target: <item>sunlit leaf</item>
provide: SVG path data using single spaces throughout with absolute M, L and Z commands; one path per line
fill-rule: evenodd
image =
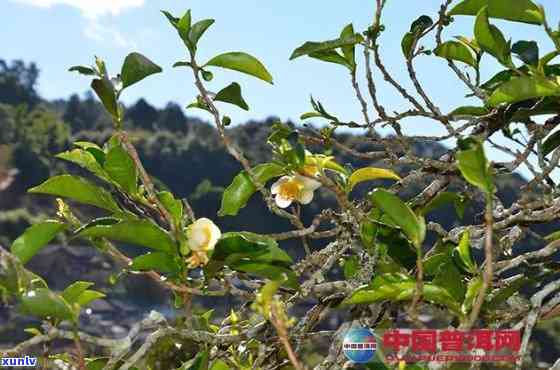
M 503 103 L 513 103 L 530 99 L 549 96 L 560 96 L 560 86 L 557 82 L 538 76 L 522 76 L 520 77 L 515 77 L 499 86 L 488 99 L 488 104 L 492 106 L 496 106 Z
M 213 100 L 229 103 L 237 106 L 245 110 L 249 110 L 249 107 L 245 101 L 242 95 L 240 85 L 235 82 L 229 85 L 217 93 Z
M 367 181 L 383 179 L 390 179 L 399 181 L 401 179 L 396 173 L 391 170 L 385 169 L 384 168 L 366 167 L 357 170 L 351 174 L 348 180 L 348 188 L 350 192 L 358 183 Z
M 219 213 L 220 216 L 233 216 L 237 214 L 239 210 L 245 206 L 250 198 L 257 190 L 250 177 L 245 171 L 242 171 L 234 178 L 232 182 L 225 190 L 222 197 L 221 207 Z M 284 169 L 280 165 L 273 163 L 267 163 L 256 166 L 253 170 L 256 178 L 263 185 L 272 178 L 278 177 L 284 174 Z
M 95 92 L 101 101 L 106 110 L 114 117 L 119 117 L 118 111 L 117 100 L 115 91 L 112 83 L 106 78 L 102 79 L 94 79 L 91 84 L 91 87 Z
M 476 57 L 473 53 L 471 49 L 462 43 L 455 41 L 447 41 L 439 46 L 434 50 L 434 54 L 440 57 L 450 60 L 459 61 L 469 65 L 475 68 L 478 68 L 478 63 Z
M 113 181 L 119 185 L 126 193 L 133 194 L 137 192 L 138 175 L 138 171 L 133 160 L 125 149 L 120 144 L 114 146 L 108 151 L 104 165 L 104 169 Z
M 121 80 L 123 84 L 123 89 L 136 83 L 153 74 L 162 72 L 161 68 L 143 55 L 135 52 L 136 53 L 130 53 L 125 59 L 121 72 Z
M 38 194 L 47 194 L 71 199 L 81 203 L 91 205 L 114 212 L 120 211 L 119 207 L 112 197 L 110 193 L 103 189 L 81 178 L 70 175 L 61 175 L 52 177 L 41 184 L 28 190 L 28 192 Z
M 144 271 L 148 271 L 152 270 L 164 273 L 178 273 L 180 270 L 180 266 L 172 255 L 162 252 L 153 252 L 151 253 L 145 254 L 134 258 L 131 265 L 128 267 L 132 270 Z
M 196 22 L 192 26 L 189 33 L 189 39 L 193 46 L 197 47 L 196 46 L 202 36 L 206 31 L 215 21 L 212 19 L 207 19 Z
M 294 51 L 290 57 L 290 60 L 292 60 L 302 56 L 327 50 L 331 50 L 343 47 L 352 46 L 357 44 L 363 41 L 363 37 L 357 33 L 351 35 L 332 40 L 320 42 L 306 42 L 301 46 L 294 50 Z
M 26 263 L 45 246 L 56 237 L 56 235 L 67 228 L 66 224 L 58 221 L 48 220 L 33 225 L 26 229 L 23 234 L 14 241 L 11 246 L 11 253 L 18 257 L 20 261 L 24 264 Z
M 256 58 L 246 53 L 240 52 L 229 52 L 227 53 L 221 54 L 213 58 L 204 65 L 207 66 L 215 66 L 238 71 L 256 77 L 272 84 L 273 82 L 272 77 L 263 64 Z
M 50 318 L 62 320 L 73 320 L 74 316 L 73 311 L 69 304 L 59 295 L 46 288 L 37 288 L 24 293 L 21 298 L 22 309 L 25 313 L 42 318 Z
M 499 29 L 493 25 L 490 24 L 488 20 L 488 12 L 487 7 L 483 7 L 478 14 L 476 19 L 474 31 L 475 37 L 481 49 L 493 56 L 504 65 L 509 67 L 513 66 L 511 59 L 510 48 L 509 44 L 505 39 L 503 35 Z
M 495 18 L 499 18 L 513 21 L 539 25 L 543 23 L 543 17 L 537 5 L 529 0 L 517 0 L 513 1 L 509 0 L 463 0 L 450 10 L 449 15 L 477 15 L 480 10 L 487 5 L 489 17 Z
M 487 160 L 481 143 L 473 139 L 466 139 L 458 142 L 461 150 L 456 153 L 458 164 L 458 166 L 464 178 L 470 183 L 488 194 L 494 193 L 495 189 L 492 172 L 490 164 Z
M 371 198 L 374 204 L 382 210 L 386 214 L 399 226 L 415 246 L 419 248 L 424 240 L 426 232 L 426 226 L 423 217 L 415 214 L 410 207 L 403 202 L 399 197 L 384 189 L 376 189 L 371 194 Z

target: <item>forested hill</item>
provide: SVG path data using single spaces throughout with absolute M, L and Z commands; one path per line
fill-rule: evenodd
M 56 159 L 53 155 L 68 149 L 72 141 L 76 139 L 101 143 L 111 134 L 111 120 L 91 94 L 72 95 L 67 99 L 48 101 L 41 98 L 36 90 L 40 69 L 33 63 L 27 64 L 21 61 L 6 62 L 0 59 L 0 184 L 17 171 L 12 184 L 0 194 L 0 245 L 7 245 L 35 218 L 43 217 L 52 208 L 52 200 L 26 194 L 26 189 L 40 183 L 51 175 L 67 171 L 79 172 L 76 167 Z M 161 109 L 152 106 L 143 98 L 126 109 L 126 128 L 130 130 L 147 169 L 160 182 L 160 186 L 167 186 L 179 195 L 190 199 L 198 216 L 216 217 L 222 190 L 240 170 L 240 166 L 226 153 L 213 127 L 206 122 L 186 115 L 180 105 L 171 102 Z M 259 232 L 273 232 L 285 230 L 290 226 L 267 212 L 256 195 L 248 207 L 237 216 L 218 219 L 219 224 L 226 229 L 241 229 Z M 250 122 L 232 127 L 228 132 L 254 163 L 265 161 L 270 155 L 266 147 L 266 138 L 275 119 L 271 118 L 262 122 Z M 515 176 L 502 181 L 502 199 L 507 203 L 524 180 Z M 421 143 L 415 148 L 426 156 L 440 156 L 446 149 L 434 143 Z M 445 225 L 450 226 L 457 221 L 451 207 L 433 215 Z M 329 199 L 323 196 L 304 209 L 308 216 L 327 205 Z M 344 133 L 338 139 L 355 147 L 356 137 Z M 338 161 L 365 165 L 337 153 Z M 365 144 L 357 144 L 356 150 L 372 150 Z M 370 185 L 366 184 L 362 191 L 366 191 Z

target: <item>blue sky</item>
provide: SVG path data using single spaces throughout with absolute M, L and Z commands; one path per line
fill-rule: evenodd
M 117 72 L 125 56 L 132 51 L 141 52 L 164 68 L 164 73 L 150 78 L 130 89 L 123 97 L 124 103 L 132 103 L 141 96 L 160 107 L 170 100 L 186 106 L 196 95 L 188 70 L 170 68 L 174 62 L 185 58 L 185 50 L 175 32 L 160 13 L 161 8 L 179 15 L 191 7 L 194 19 L 215 18 L 216 23 L 201 41 L 199 59 L 203 61 L 218 53 L 228 51 L 246 51 L 258 57 L 272 73 L 276 84 L 272 86 L 253 78 L 218 69 L 209 88 L 216 91 L 233 81 L 239 81 L 252 111 L 246 112 L 231 106 L 224 106 L 224 110 L 237 122 L 274 115 L 295 121 L 300 114 L 309 110 L 309 97 L 311 93 L 332 112 L 347 120 L 360 120 L 360 110 L 351 88 L 347 72 L 343 67 L 306 58 L 288 61 L 292 50 L 307 40 L 324 40 L 337 37 L 344 25 L 353 22 L 357 30 L 365 29 L 373 17 L 374 0 L 323 1 L 317 0 L 296 1 L 248 0 L 230 1 L 213 0 L 6 0 L 2 8 L 1 59 L 19 59 L 37 62 L 41 70 L 39 91 L 46 99 L 64 98 L 75 92 L 82 93 L 88 89 L 89 79 L 67 72 L 70 65 L 91 63 L 95 54 L 107 60 L 110 71 Z M 387 28 L 381 42 L 385 64 L 404 86 L 411 86 L 407 77 L 399 42 L 412 21 L 421 14 L 436 16 L 440 0 L 407 1 L 403 0 L 389 0 L 383 20 Z M 457 106 L 477 102 L 464 98 L 466 90 L 448 69 L 445 61 L 432 57 L 420 57 L 416 62 L 419 78 L 444 112 Z M 542 54 L 552 48 L 540 27 L 493 20 L 514 41 L 521 39 L 544 41 Z M 404 101 L 382 80 L 378 79 L 380 100 L 389 112 L 408 108 Z M 456 17 L 456 21 L 444 34 L 445 40 L 457 35 L 472 35 L 473 17 Z M 412 120 L 406 123 L 407 132 L 418 134 L 433 134 L 442 132 L 432 121 Z M 547 0 L 544 4 L 552 24 L 557 24 L 560 13 L 560 2 Z M 482 76 L 489 77 L 500 68 L 489 56 Z M 190 111 L 190 115 L 204 116 L 204 112 Z

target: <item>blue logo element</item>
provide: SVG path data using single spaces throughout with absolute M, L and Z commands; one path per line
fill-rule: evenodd
M 346 357 L 352 362 L 360 364 L 371 362 L 373 360 L 377 346 L 375 337 L 372 331 L 366 328 L 356 328 L 348 331 L 345 335 L 343 341 L 343 351 Z

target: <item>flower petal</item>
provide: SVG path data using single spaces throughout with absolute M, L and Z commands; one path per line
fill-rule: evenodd
M 274 183 L 273 184 L 271 187 L 271 192 L 273 195 L 278 193 L 282 184 L 283 184 L 291 179 L 290 178 L 289 176 L 283 176 Z
M 305 190 L 309 190 L 313 191 L 317 189 L 321 186 L 320 182 L 311 178 L 304 176 L 298 175 L 298 180 L 302 182 Z
M 303 191 L 302 191 L 298 199 L 298 202 L 302 204 L 310 204 L 313 199 L 314 195 L 314 191 L 312 190 L 307 189 Z
M 291 205 L 291 204 L 293 200 L 284 198 L 276 194 L 275 201 L 278 207 L 282 208 L 286 208 Z

